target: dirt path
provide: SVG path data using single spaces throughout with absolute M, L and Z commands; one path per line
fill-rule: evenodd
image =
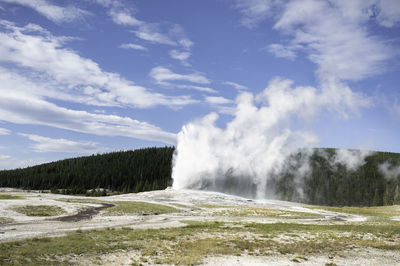
M 101 205 L 100 207 L 96 207 L 90 208 L 80 211 L 76 214 L 66 216 L 56 217 L 58 218 L 48 219 L 51 221 L 72 222 L 76 222 L 84 220 L 92 219 L 95 215 L 99 214 L 100 211 L 105 209 L 108 208 L 115 206 L 114 204 L 106 203 L 100 203 Z

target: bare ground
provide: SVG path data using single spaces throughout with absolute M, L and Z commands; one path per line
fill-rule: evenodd
M 176 190 L 169 188 L 165 190 L 94 198 L 61 195 L 0 188 L 0 193 L 21 197 L 21 199 L 0 200 L 0 218 L 7 222 L 0 224 L 0 242 L 5 242 L 36 237 L 49 237 L 60 236 L 72 231 L 116 227 L 130 227 L 134 229 L 147 229 L 170 228 L 186 226 L 184 220 L 197 221 L 208 221 L 270 223 L 285 222 L 307 224 L 347 224 L 365 222 L 369 218 L 363 216 L 316 209 L 309 209 L 304 205 L 296 203 L 273 200 L 252 200 L 220 193 L 188 190 Z M 212 256 L 204 258 L 203 265 L 324 265 L 328 263 L 339 265 L 400 265 L 400 253 L 396 251 L 368 248 L 357 248 L 342 252 L 338 255 L 320 254 L 315 254 L 304 259 L 288 254 L 251 255 L 244 253 L 239 256 Z M 134 214 L 116 215 L 108 215 L 104 213 L 104 208 L 112 205 L 103 205 L 123 201 L 136 201 L 160 204 L 173 207 L 181 212 L 155 215 L 138 215 Z M 17 212 L 13 208 L 27 205 L 48 205 L 62 207 L 67 213 L 54 217 L 31 217 Z M 108 265 L 130 265 L 134 259 L 139 256 L 137 251 L 121 251 L 101 256 L 96 258 L 97 262 Z M 262 213 L 252 212 L 252 208 L 283 211 L 289 213 L 284 215 L 266 215 Z M 81 256 L 74 259 L 76 264 L 93 264 L 93 258 L 89 256 Z M 305 217 L 292 218 L 290 212 L 303 213 Z M 90 214 L 81 219 L 69 219 L 68 217 L 76 217 L 81 213 Z M 77 202 L 81 200 L 86 201 L 93 198 L 94 202 Z M 277 237 L 285 238 L 284 234 Z M 392 218 L 393 222 L 399 217 Z

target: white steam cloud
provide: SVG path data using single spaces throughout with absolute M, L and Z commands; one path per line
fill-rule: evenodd
M 184 126 L 178 136 L 176 153 L 174 157 L 174 165 L 172 175 L 174 188 L 206 189 L 259 198 L 270 197 L 266 188 L 269 178 L 286 170 L 290 165 L 286 159 L 300 148 L 311 147 L 318 143 L 318 138 L 312 133 L 308 131 L 291 127 L 292 120 L 301 121 L 306 120 L 318 113 L 323 106 L 329 110 L 340 110 L 340 113 L 346 117 L 346 111 L 363 105 L 362 97 L 343 87 L 331 86 L 321 90 L 311 87 L 292 87 L 293 82 L 289 80 L 276 78 L 270 82 L 267 88 L 261 94 L 241 93 L 236 100 L 236 107 L 233 119 L 223 129 L 217 126 L 218 115 L 213 113 Z M 303 160 L 306 164 L 300 167 L 299 175 L 303 175 L 308 169 L 308 160 Z M 331 99 L 332 90 L 334 90 L 336 99 Z M 351 164 L 358 164 L 355 158 Z
M 400 177 L 400 166 L 395 166 L 389 163 L 390 162 L 386 162 L 379 165 L 379 169 L 384 176 L 388 179 L 393 179 L 398 177 L 399 175 Z
M 372 155 L 373 153 L 372 151 L 364 150 L 355 150 L 341 149 L 337 149 L 335 154 L 334 157 L 333 163 L 336 164 L 340 164 L 344 165 L 348 168 L 346 169 L 355 170 L 365 164 L 365 158 L 368 156 Z

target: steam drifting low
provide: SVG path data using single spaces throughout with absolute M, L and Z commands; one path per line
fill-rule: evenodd
M 318 113 L 321 108 L 325 107 L 331 110 L 340 110 L 341 114 L 346 115 L 343 110 L 351 110 L 367 103 L 361 96 L 353 92 L 347 87 L 337 82 L 326 83 L 321 90 L 311 87 L 292 87 L 292 81 L 284 79 L 276 78 L 270 82 L 267 88 L 259 94 L 243 93 L 237 97 L 233 119 L 223 128 L 217 127 L 218 114 L 212 113 L 198 120 L 185 125 L 179 133 L 172 175 L 174 188 L 206 189 L 250 197 L 263 198 L 271 196 L 267 188 L 268 180 L 286 169 L 290 164 L 286 160 L 300 148 L 310 147 L 318 143 L 318 138 L 312 133 L 297 126 L 295 130 L 291 125 L 295 120 L 298 125 Z M 302 176 L 308 169 L 307 159 L 301 159 L 301 165 L 297 166 L 297 175 Z

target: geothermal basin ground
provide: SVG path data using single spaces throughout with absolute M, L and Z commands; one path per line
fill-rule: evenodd
M 190 265 L 194 264 L 207 265 L 400 265 L 400 206 L 370 207 L 332 207 L 314 206 L 274 200 L 254 200 L 213 192 L 168 189 L 157 191 L 101 197 L 82 197 L 0 188 L 0 265 L 156 265 Z

